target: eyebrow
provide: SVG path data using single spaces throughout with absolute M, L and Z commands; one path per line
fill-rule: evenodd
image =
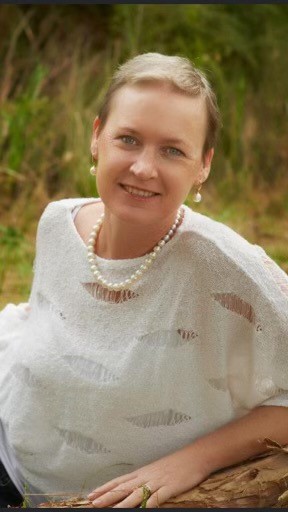
M 187 144 L 183 140 L 175 138 L 166 138 L 161 141 L 166 144 L 170 144 L 183 145 L 187 147 Z M 118 129 L 121 131 L 126 131 L 132 134 L 137 135 L 139 136 L 140 134 L 138 131 L 133 129 L 133 128 L 126 126 L 120 126 Z

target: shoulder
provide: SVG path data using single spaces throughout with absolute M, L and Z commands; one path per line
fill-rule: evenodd
M 74 223 L 75 227 L 83 241 L 87 245 L 93 225 L 97 222 L 101 215 L 104 211 L 104 206 L 102 201 L 98 201 L 100 202 L 95 202 L 82 205 L 74 219 Z
M 74 208 L 78 206 L 81 206 L 79 213 L 81 212 L 81 217 L 83 212 L 91 211 L 97 209 L 98 205 L 101 204 L 98 198 L 90 197 L 92 198 L 77 198 L 68 198 L 52 201 L 46 205 L 40 217 L 39 224 L 49 220 L 59 219 L 60 214 L 64 215 L 66 211 L 67 212 L 71 213 Z
M 187 220 L 183 234 L 190 242 L 194 250 L 197 248 L 205 253 L 207 258 L 215 257 L 217 258 L 220 254 L 229 259 L 234 259 L 240 263 L 242 257 L 246 258 L 253 257 L 258 254 L 256 246 L 245 239 L 245 238 L 228 226 L 205 215 L 194 212 L 187 207 Z
M 72 213 L 73 209 L 78 206 L 81 206 L 76 216 L 74 223 L 77 230 L 86 244 L 93 225 L 101 215 L 101 205 L 104 204 L 97 199 L 99 198 L 69 198 L 52 201 L 46 205 L 41 215 L 38 223 L 36 237 L 38 247 L 41 240 L 48 240 L 51 235 L 54 240 L 54 235 L 58 229 L 62 229 L 62 233 L 64 232 L 70 217 L 73 224 Z
M 262 247 L 249 242 L 239 234 L 229 227 L 208 217 L 189 210 L 186 228 L 182 233 L 189 256 L 194 257 L 204 276 L 209 275 L 217 276 L 219 287 L 229 285 L 230 289 L 244 291 L 249 295 L 254 295 L 260 297 L 267 302 L 274 305 L 276 311 L 285 310 L 287 317 L 288 293 L 288 276 L 266 253 Z

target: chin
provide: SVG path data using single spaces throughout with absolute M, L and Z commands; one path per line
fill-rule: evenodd
M 107 210 L 116 217 L 124 222 L 130 223 L 132 225 L 140 225 L 145 226 L 155 222 L 157 213 L 152 211 L 147 211 L 147 209 L 135 207 L 125 204 L 121 204 L 117 205 L 114 201 L 110 208 L 107 204 Z M 158 211 L 159 220 L 164 217 Z
M 153 221 L 155 217 L 151 215 L 147 215 L 147 212 L 143 210 L 140 210 L 125 206 L 125 207 L 120 208 L 113 214 L 117 215 L 117 217 L 123 221 L 128 222 L 135 225 L 137 224 L 146 225 L 152 222 L 154 222 Z

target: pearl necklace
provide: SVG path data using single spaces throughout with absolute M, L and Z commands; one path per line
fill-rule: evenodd
M 122 282 L 116 283 L 109 282 L 108 280 L 104 279 L 98 268 L 96 257 L 94 250 L 96 239 L 103 222 L 104 212 L 94 226 L 90 234 L 87 247 L 88 253 L 88 260 L 91 265 L 91 269 L 98 283 L 111 290 L 119 291 L 127 288 L 132 284 L 133 284 L 141 278 L 144 272 L 146 272 L 165 244 L 172 238 L 184 216 L 184 209 L 179 208 L 175 221 L 166 235 L 162 238 L 148 255 L 144 263 L 140 265 L 139 269 L 134 272 L 130 277 Z

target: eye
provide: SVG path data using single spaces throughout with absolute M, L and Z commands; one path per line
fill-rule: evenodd
M 122 135 L 124 136 L 120 136 L 119 138 L 124 144 L 131 145 L 135 145 L 137 144 L 137 140 L 133 137 L 128 135 Z
M 180 150 L 174 147 L 169 147 L 165 148 L 166 155 L 167 153 L 168 155 L 169 156 L 185 156 L 183 152 Z

